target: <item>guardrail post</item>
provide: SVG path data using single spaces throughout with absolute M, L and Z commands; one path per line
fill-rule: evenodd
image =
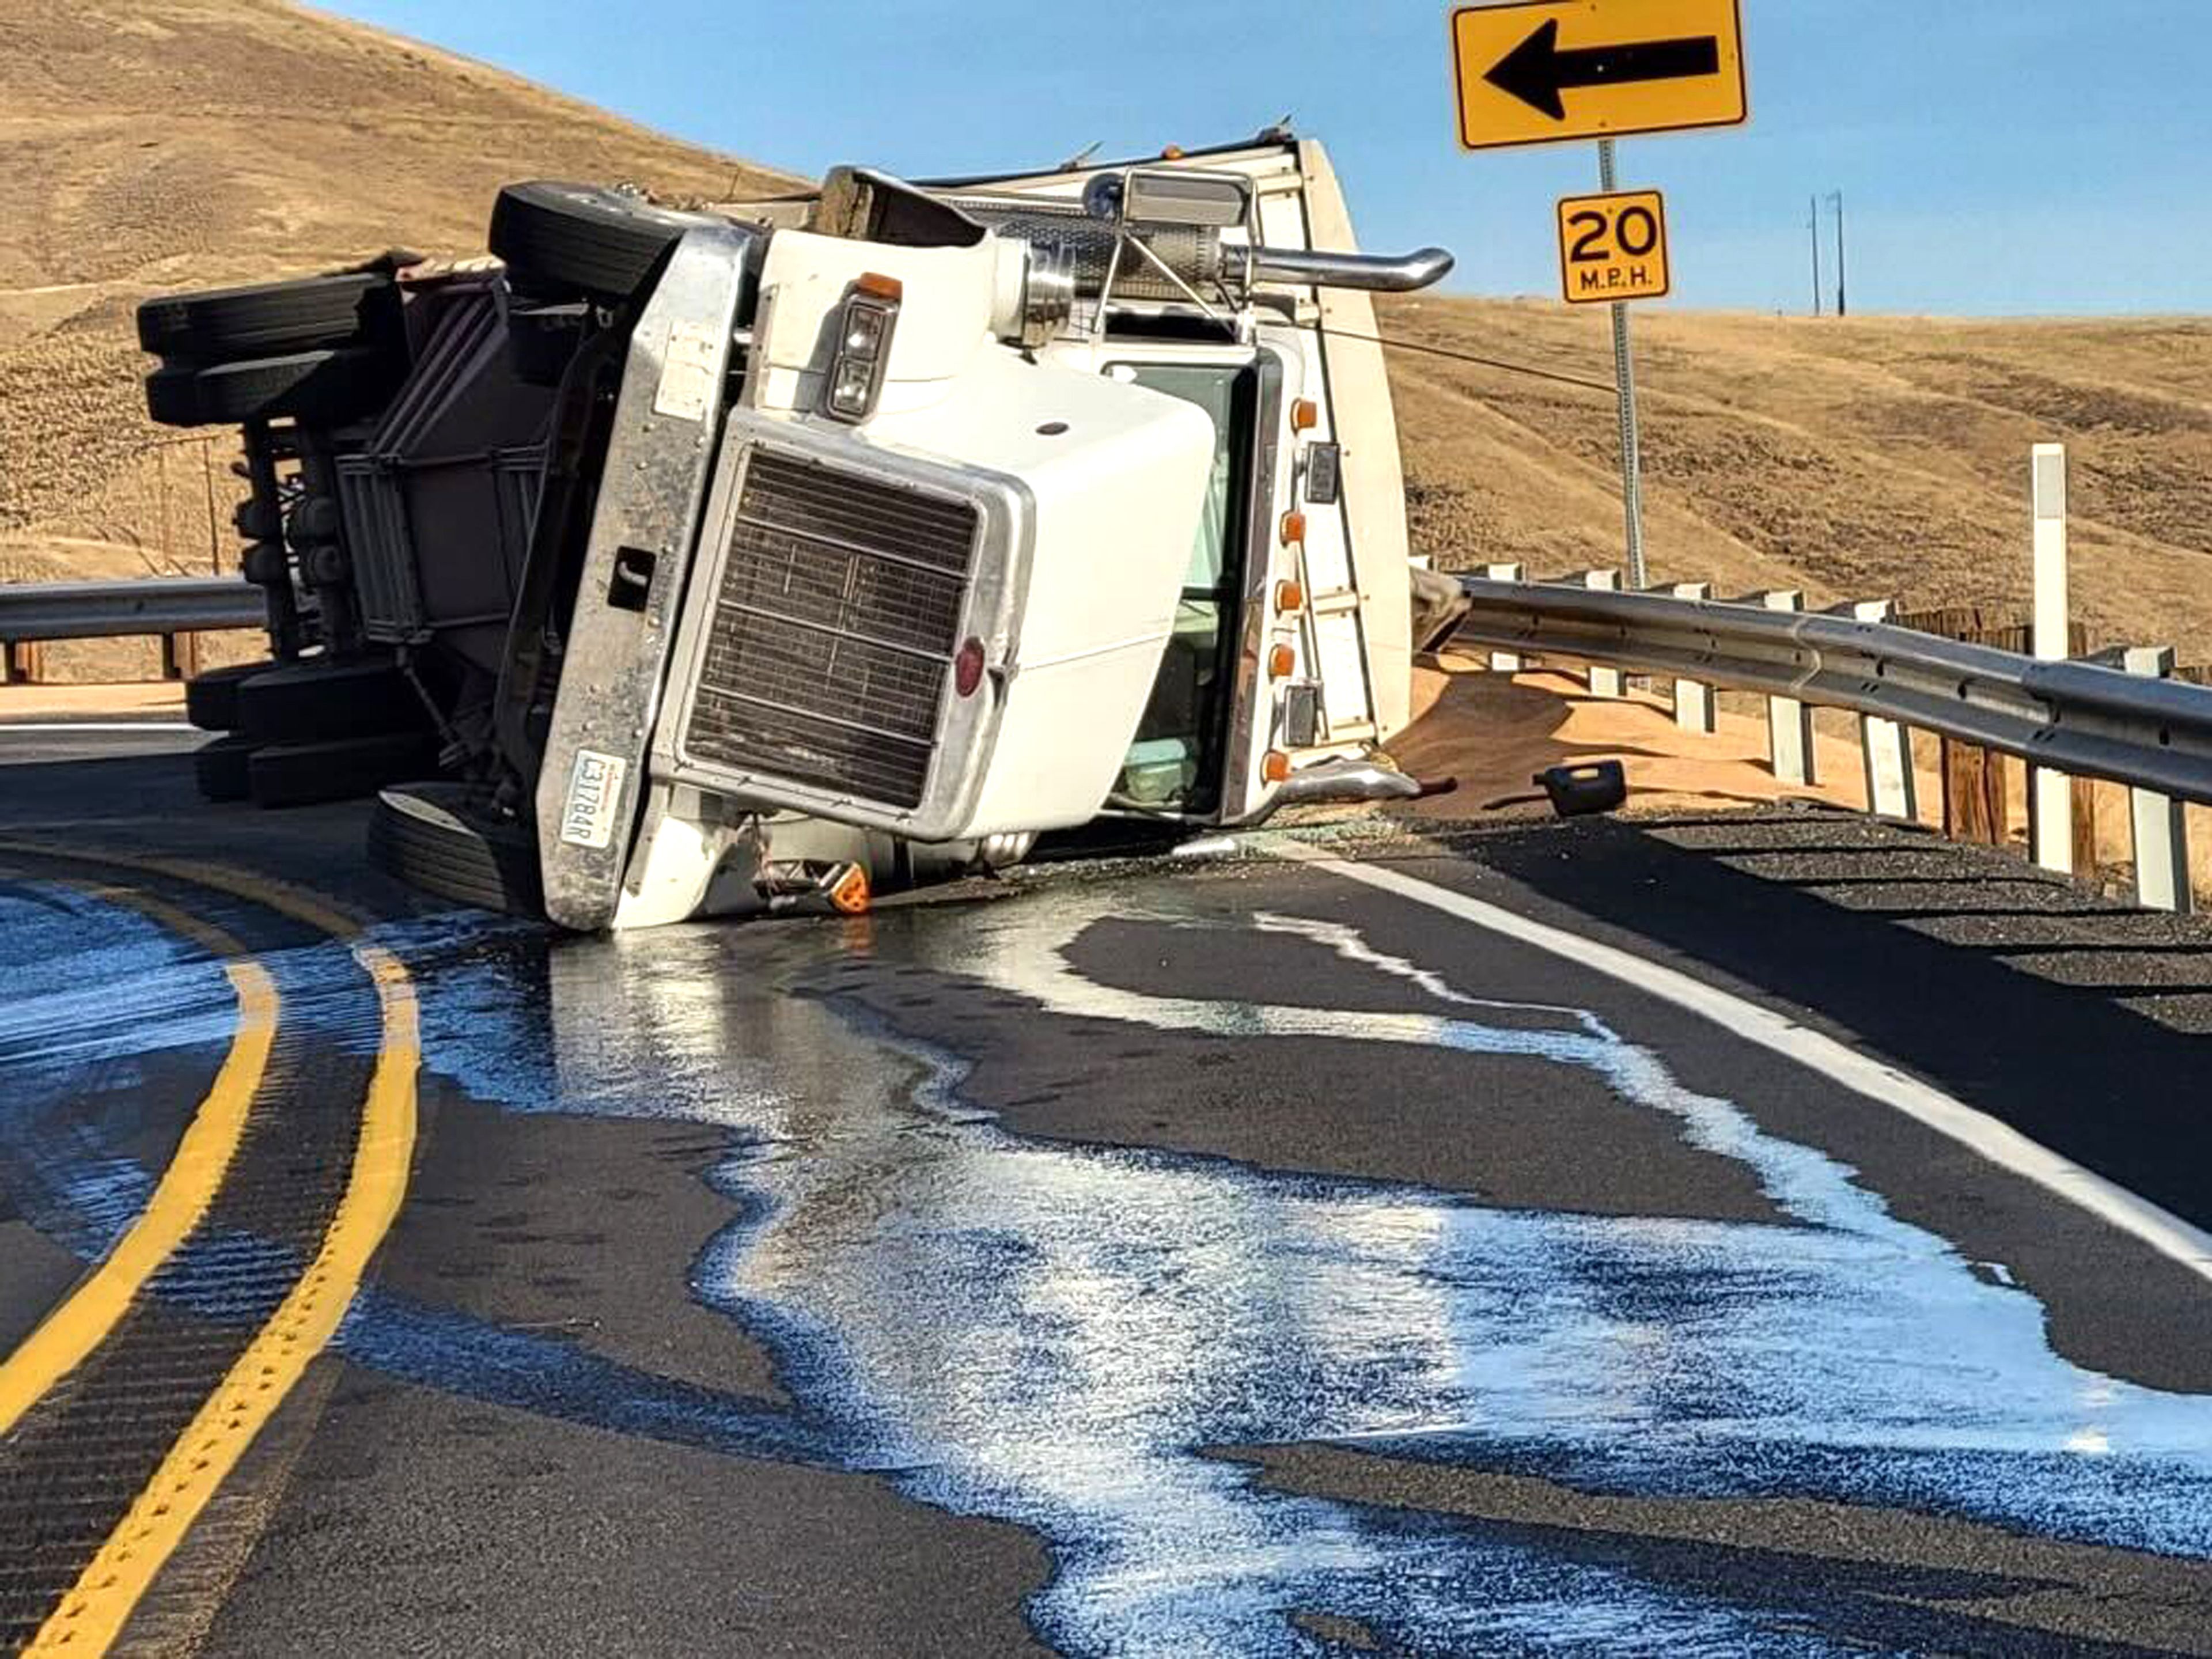
M 35 684 L 40 679 L 43 665 L 43 647 L 37 641 L 11 641 L 0 647 L 0 684 Z
M 1916 775 L 1910 731 L 1899 723 L 1869 714 L 1861 719 L 1861 737 L 1869 809 L 1877 817 L 1916 823 L 1919 817 Z M 1880 600 L 1855 603 L 1849 611 L 1855 620 L 1872 623 L 1889 623 L 1895 615 L 1893 601 Z
M 1524 567 L 1519 563 L 1490 563 L 1484 568 L 1486 580 L 1517 584 L 1526 581 Z M 1489 659 L 1490 672 L 1506 674 L 1518 674 L 1526 665 L 1521 654 L 1506 652 L 1492 652 Z
M 2194 905 L 2185 810 L 2182 803 L 2145 789 L 2130 790 L 2136 890 L 2139 902 L 2147 908 L 2183 915 L 2193 914 Z M 2124 665 L 2128 673 L 2160 678 L 2172 677 L 2176 654 L 2172 647 L 2136 647 L 2125 651 Z
M 1778 782 L 1810 787 L 1819 781 L 1812 712 L 1802 702 L 1787 696 L 1768 697 L 1771 766 Z M 1802 592 L 1784 590 L 1768 592 L 1762 598 L 1766 610 L 1798 613 L 1805 608 Z
M 1589 690 L 1594 698 L 1619 699 L 1626 694 L 1626 678 L 1622 672 L 1617 668 L 1593 665 L 1588 671 Z M 1621 573 L 1617 570 L 1594 570 L 1584 574 L 1584 586 L 1594 592 L 1620 592 L 1622 584 Z
M 1703 735 L 1713 735 L 1717 731 L 1716 699 L 1712 687 L 1707 684 L 1678 678 L 1674 684 L 1674 717 L 1679 730 Z M 1707 582 L 1684 582 L 1672 585 L 1672 597 L 1686 601 L 1706 602 L 1712 599 L 1712 585 Z

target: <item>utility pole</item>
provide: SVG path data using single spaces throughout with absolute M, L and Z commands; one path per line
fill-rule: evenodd
M 1811 238 L 1814 308 L 1813 315 L 1816 320 L 1824 315 L 1824 287 L 1821 261 L 1820 199 L 1816 194 L 1810 200 L 1808 227 Z
M 1844 193 L 1839 190 L 1832 193 L 1831 199 L 1835 209 L 1838 292 L 1836 314 L 1840 318 L 1848 317 L 1847 278 L 1847 264 L 1845 250 L 1844 208 Z

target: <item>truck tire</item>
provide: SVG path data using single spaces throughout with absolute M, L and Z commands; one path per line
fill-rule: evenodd
M 203 797 L 212 803 L 241 802 L 250 798 L 250 763 L 256 746 L 251 738 L 231 735 L 216 738 L 196 750 L 193 757 L 196 783 Z
M 371 866 L 404 883 L 448 900 L 508 915 L 542 919 L 544 915 L 537 842 L 527 826 L 492 812 L 472 791 L 459 784 L 429 783 L 385 789 L 373 807 L 367 839 Z
M 251 798 L 263 808 L 284 808 L 349 799 L 368 795 L 398 780 L 422 775 L 437 765 L 437 742 L 429 733 L 400 732 L 321 742 L 264 745 L 253 750 L 247 766 Z
M 156 424 L 186 428 L 215 423 L 203 419 L 198 392 L 198 370 L 189 367 L 161 368 L 148 377 L 144 384 L 146 404 L 149 416 Z
M 275 283 L 160 297 L 143 302 L 137 312 L 138 337 L 144 350 L 166 360 L 201 368 L 305 352 L 356 346 L 387 347 L 402 341 L 403 301 L 399 289 L 387 274 L 362 273 L 319 276 Z
M 520 291 L 548 297 L 585 296 L 613 305 L 633 299 L 668 251 L 702 219 L 654 206 L 638 197 L 589 185 L 555 181 L 533 181 L 505 186 L 495 201 L 489 235 L 489 250 L 507 265 L 509 283 Z
M 349 422 L 382 410 L 404 380 L 407 366 L 404 353 L 397 348 L 360 348 L 315 351 L 228 364 L 198 371 L 193 384 L 200 424 L 229 425 L 258 419 L 290 418 L 309 425 L 334 426 Z
M 291 418 L 310 425 L 338 426 L 381 410 L 404 377 L 406 361 L 398 349 L 353 348 L 305 353 L 202 368 L 187 365 L 163 368 L 148 377 L 145 386 L 148 412 L 156 423 L 179 428 L 234 425 L 257 419 Z
M 244 680 L 281 666 L 273 661 L 263 660 L 208 671 L 192 678 L 185 686 L 185 707 L 188 721 L 198 729 L 217 732 L 232 732 L 239 729 L 238 691 Z
M 374 657 L 343 662 L 303 662 L 264 672 L 240 684 L 236 693 L 238 728 L 262 743 L 310 743 L 425 731 L 430 726 L 429 712 L 394 661 Z

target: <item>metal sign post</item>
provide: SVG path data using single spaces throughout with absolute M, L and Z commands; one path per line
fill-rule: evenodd
M 1641 589 L 1648 585 L 1644 534 L 1639 434 L 1631 338 L 1630 308 L 1626 302 L 1616 302 L 1611 307 L 1618 399 L 1628 571 L 1631 588 Z M 1614 141 L 1607 138 L 1598 141 L 1601 190 L 1609 195 L 1618 190 Z

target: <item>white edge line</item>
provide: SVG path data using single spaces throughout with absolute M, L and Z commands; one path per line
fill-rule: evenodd
M 2021 1132 L 1942 1091 L 1759 1006 L 1644 957 L 1524 917 L 1474 897 L 1382 867 L 1359 863 L 1288 842 L 1267 849 L 1277 857 L 1316 867 L 1504 936 L 1634 988 L 1714 1023 L 1731 1035 L 1792 1060 L 1870 1100 L 1889 1107 L 2118 1229 L 2207 1280 L 2212 1282 L 2212 1235 L 2107 1179 L 2070 1162 Z
M 64 721 L 40 722 L 0 720 L 0 737 L 21 733 L 40 734 L 153 732 L 196 734 L 198 729 L 182 720 L 139 723 Z

